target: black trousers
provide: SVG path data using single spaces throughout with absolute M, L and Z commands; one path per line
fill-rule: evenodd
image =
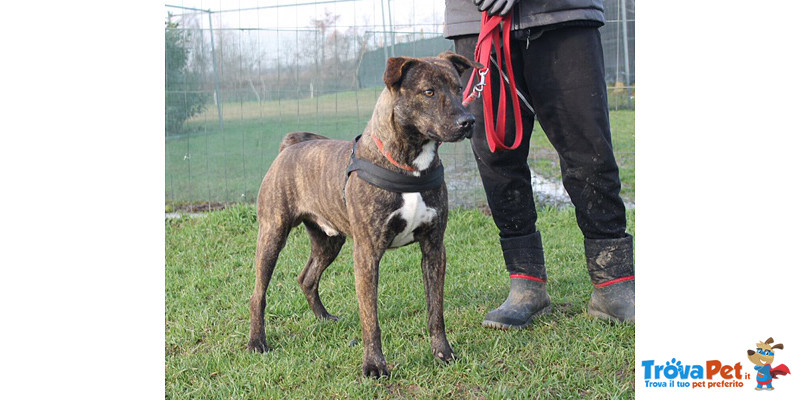
M 564 27 L 547 31 L 534 40 L 511 40 L 512 64 L 517 87 L 533 106 L 543 130 L 559 155 L 563 183 L 576 210 L 577 222 L 586 239 L 609 239 L 625 237 L 626 219 L 624 203 L 619 195 L 620 187 L 619 172 L 612 149 L 601 38 L 597 27 Z M 544 260 L 536 224 L 537 217 L 532 192 L 530 171 L 527 160 L 534 121 L 534 116 L 521 101 L 524 140 L 517 150 L 491 153 L 486 140 L 481 100 L 477 100 L 469 108 L 476 117 L 476 127 L 471 143 L 493 218 L 500 232 L 501 242 L 509 271 L 515 266 L 544 265 Z M 473 57 L 477 36 L 455 38 L 456 52 L 469 58 Z M 511 145 L 515 134 L 514 121 L 511 105 L 511 93 L 507 89 L 506 145 Z M 491 66 L 495 112 L 501 79 L 495 67 Z M 465 88 L 471 70 L 462 77 Z

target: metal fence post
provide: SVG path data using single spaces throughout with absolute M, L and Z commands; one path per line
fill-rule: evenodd
M 624 68 L 625 74 L 625 85 L 629 87 L 630 81 L 629 61 L 628 40 L 627 17 L 627 11 L 626 0 L 621 0 L 622 14 L 622 25 L 623 47 Z
M 383 28 L 383 33 L 384 43 L 383 48 L 385 60 L 385 63 L 388 63 L 389 54 L 388 51 L 388 43 L 386 23 L 384 0 L 381 0 L 381 12 Z
M 626 87 L 625 92 L 627 95 L 627 101 L 629 108 L 631 103 L 630 94 L 630 80 L 628 40 L 627 17 L 627 4 L 626 0 L 621 0 L 622 6 L 622 25 L 623 47 L 624 68 L 625 74 L 624 82 Z
M 223 121 L 222 114 L 221 99 L 219 89 L 219 79 L 216 66 L 217 59 L 216 59 L 213 27 L 212 20 L 212 12 L 209 10 L 207 10 L 209 22 L 209 29 L 211 46 L 212 56 L 212 67 L 214 76 L 215 94 L 215 102 L 217 106 L 218 112 L 219 128 L 221 132 L 223 129 Z
M 391 4 L 390 0 L 386 0 L 388 11 L 388 15 L 390 35 L 391 38 L 390 51 L 392 57 L 395 57 L 395 33 L 393 25 L 391 8 Z

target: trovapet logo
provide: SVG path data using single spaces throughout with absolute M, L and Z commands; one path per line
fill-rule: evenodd
M 756 366 L 751 374 L 749 367 L 743 367 L 741 362 L 723 362 L 719 360 L 710 360 L 700 363 L 689 363 L 673 358 L 662 363 L 658 363 L 654 360 L 643 360 L 640 365 L 643 369 L 646 388 L 679 388 L 694 389 L 733 388 L 744 388 L 747 380 L 755 379 L 756 390 L 775 390 L 771 383 L 780 376 L 790 374 L 789 368 L 784 363 L 772 368 L 776 349 L 784 349 L 783 344 L 771 344 L 775 341 L 771 337 L 765 341 L 756 343 L 756 350 L 747 350 L 747 359 Z
M 741 372 L 742 366 L 740 362 L 730 366 L 718 360 L 709 360 L 702 364 L 685 364 L 675 358 L 663 364 L 656 364 L 654 359 L 641 361 L 644 371 L 645 387 L 709 388 L 716 387 L 744 387 L 743 379 L 750 379 L 750 374 Z M 722 378 L 722 381 L 711 381 L 716 378 Z

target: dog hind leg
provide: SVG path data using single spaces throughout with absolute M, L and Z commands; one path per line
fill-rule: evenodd
M 320 227 L 313 223 L 309 222 L 304 222 L 307 231 L 311 240 L 311 253 L 308 262 L 298 277 L 298 281 L 306 297 L 310 307 L 317 318 L 336 321 L 339 317 L 329 314 L 320 299 L 318 289 L 319 283 L 321 276 L 325 270 L 335 259 L 338 255 L 345 241 L 345 237 L 341 235 L 333 236 L 328 236 Z
M 251 324 L 249 337 L 248 350 L 261 353 L 270 350 L 266 343 L 264 324 L 264 317 L 266 294 L 279 254 L 286 242 L 291 226 L 285 219 L 274 218 L 265 224 L 261 224 L 259 229 L 255 262 L 256 270 L 256 278 L 254 291 L 249 303 Z

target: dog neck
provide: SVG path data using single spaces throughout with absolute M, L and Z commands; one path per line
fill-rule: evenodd
M 408 174 L 418 175 L 438 165 L 438 143 L 426 137 L 414 128 L 401 126 L 395 122 L 393 115 L 391 95 L 385 88 L 376 104 L 372 117 L 367 125 L 363 135 L 365 139 L 358 149 L 357 156 L 368 160 L 384 167 Z

